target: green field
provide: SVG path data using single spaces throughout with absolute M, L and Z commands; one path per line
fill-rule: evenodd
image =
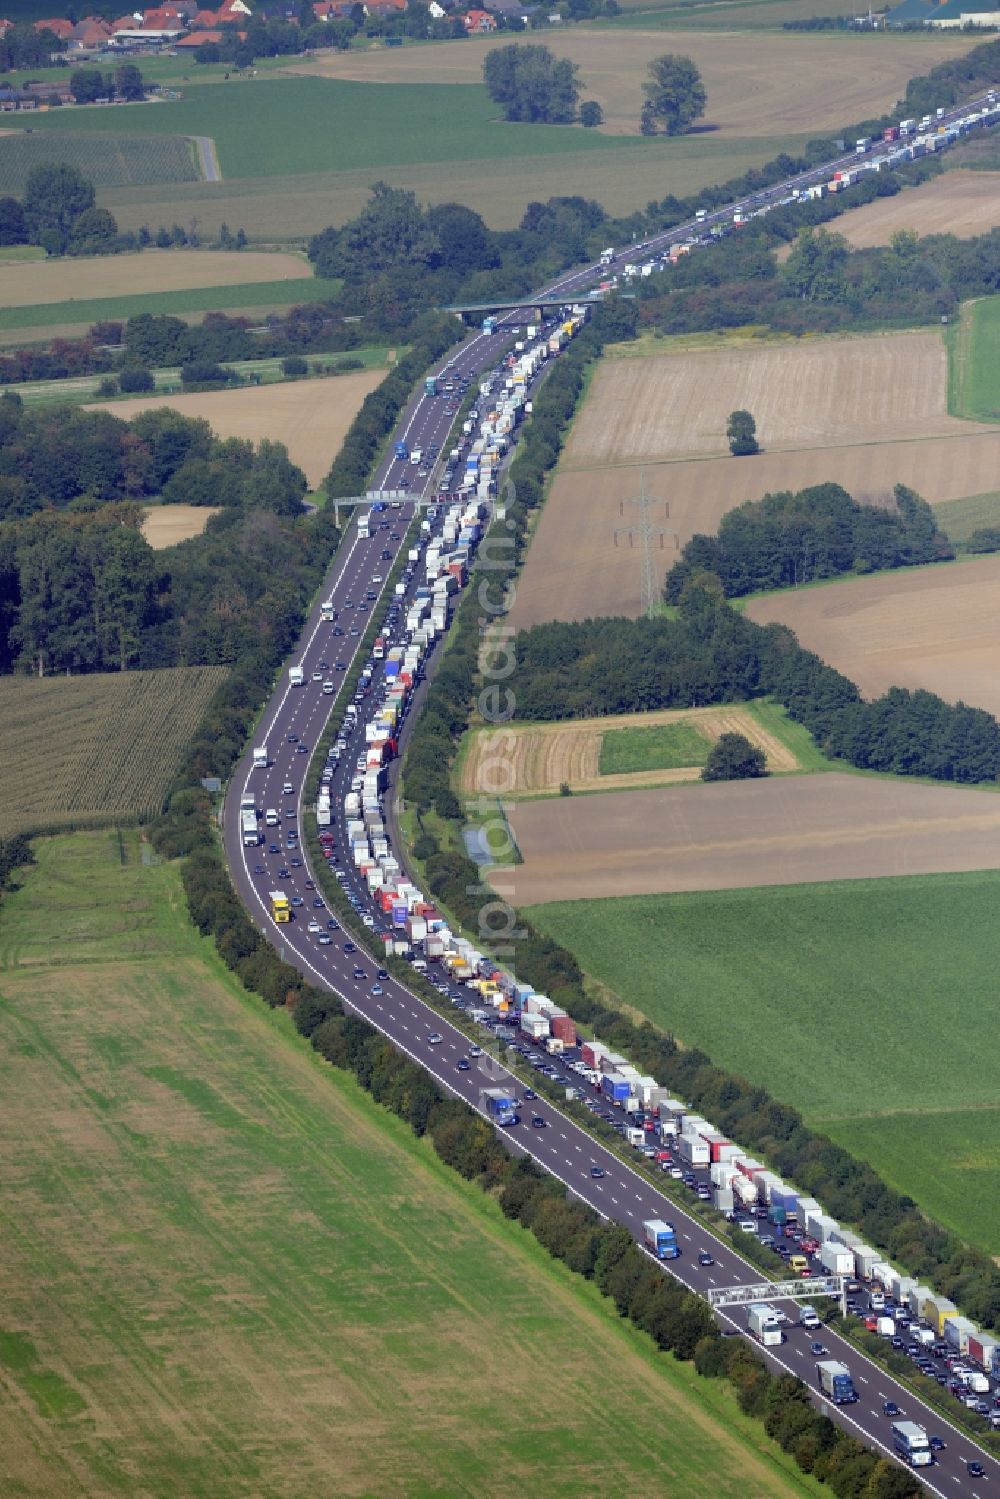
M 953 543 L 965 541 L 977 529 L 1000 525 L 1000 490 L 936 504 L 933 512 L 939 525 Z
M 608 732 L 602 737 L 599 760 L 599 774 L 604 775 L 705 765 L 711 742 L 691 723 L 680 722 L 649 727 L 626 728 Z
M 405 1495 L 412 1499 L 462 1495 L 606 1496 L 610 1470 L 622 1492 L 700 1494 L 710 1453 L 711 1489 L 721 1499 L 786 1499 L 822 1491 L 796 1474 L 723 1389 L 655 1351 L 593 1288 L 556 1263 L 488 1197 L 440 1164 L 430 1147 L 307 1049 L 288 1023 L 247 996 L 187 921 L 177 867 L 145 862 L 137 838 L 103 833 L 47 840 L 0 919 L 0 1135 L 5 1177 L 0 1324 L 0 1420 L 5 1494 L 50 1499 L 144 1495 L 147 1499 Z
M 191 142 L 172 134 L 157 136 L 80 132 L 77 127 L 78 116 L 74 115 L 74 130 L 60 129 L 38 131 L 33 117 L 31 133 L 15 133 L 0 136 L 0 193 L 15 196 L 23 195 L 28 173 L 36 166 L 56 160 L 74 166 L 86 175 L 101 189 L 156 183 L 196 182 L 200 177 Z M 108 116 L 104 114 L 99 121 L 106 126 Z
M 990 1174 L 991 1187 L 965 1218 L 960 1190 L 937 1180 L 949 1152 L 940 1137 L 939 1111 L 948 1111 L 952 1131 L 969 1137 L 1000 1108 L 1000 1074 L 990 1061 L 994 1052 L 996 975 L 1000 968 L 1000 872 L 983 872 L 543 905 L 532 907 L 532 921 L 574 952 L 586 971 L 618 992 L 627 1003 L 689 1046 L 703 1047 L 716 1063 L 749 1077 L 853 1147 L 862 1135 L 868 1158 L 926 1207 L 994 1251 L 1000 1236 L 1000 1171 L 994 1170 L 992 1146 L 976 1169 Z M 908 1158 L 895 1119 L 904 1117 L 923 1146 Z
M 991 296 L 963 305 L 958 323 L 948 329 L 949 368 L 948 406 L 952 415 L 977 421 L 1000 422 L 1000 296 Z
M 219 285 L 211 287 L 34 304 L 0 309 L 0 330 L 12 331 L 63 327 L 109 319 L 122 320 L 142 314 L 163 315 L 279 308 L 326 300 L 335 296 L 340 289 L 341 281 L 316 278 Z
M 593 23 L 605 28 L 684 30 L 703 32 L 712 31 L 746 31 L 779 30 L 786 21 L 822 16 L 856 14 L 865 9 L 858 3 L 846 3 L 831 11 L 829 0 L 685 0 L 672 4 L 657 0 L 621 0 L 622 13 L 613 19 Z M 874 39 L 869 34 L 859 38 L 864 45 L 870 44 Z M 819 35 L 840 35 L 828 32 Z
M 114 819 L 144 819 L 158 814 L 171 781 L 178 772 L 186 748 L 213 695 L 228 673 L 221 667 L 188 667 L 165 670 L 46 678 L 0 677 L 0 762 L 5 768 L 5 791 L 0 812 L 0 836 L 28 830 L 107 824 Z

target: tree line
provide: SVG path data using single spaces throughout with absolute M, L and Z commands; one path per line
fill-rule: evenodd
M 932 508 L 907 486 L 895 485 L 892 509 L 857 503 L 839 484 L 829 482 L 794 492 L 767 494 L 758 502 L 746 502 L 725 514 L 714 537 L 697 532 L 686 544 L 679 559 L 667 573 L 664 594 L 667 603 L 678 604 L 688 580 L 701 571 L 718 576 L 726 597 L 797 586 L 853 571 L 862 572 L 924 564 L 954 558 L 954 551 L 937 526 Z

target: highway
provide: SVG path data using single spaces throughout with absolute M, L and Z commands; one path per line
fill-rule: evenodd
M 379 958 L 345 948 L 352 940 L 322 903 L 306 846 L 288 848 L 288 832 L 303 826 L 305 773 L 336 699 L 322 691 L 322 680 L 333 680 L 338 688 L 354 659 L 374 608 L 384 610 L 386 581 L 406 537 L 415 506 L 409 501 L 373 517 L 373 535 L 364 538 L 352 523 L 318 598 L 332 598 L 336 621 L 324 622 L 317 599 L 293 659 L 305 669 L 305 685 L 292 688 L 284 671 L 263 714 L 253 744 L 269 747 L 269 768 L 253 770 L 251 745 L 234 772 L 225 806 L 224 843 L 234 882 L 253 918 L 286 959 L 317 986 L 329 988 L 431 1074 L 442 1087 L 478 1108 L 480 1088 L 506 1081 L 523 1093 L 523 1084 L 489 1055 L 471 1057 L 468 1036 L 398 981 L 378 975 Z M 675 1224 L 683 1255 L 665 1269 L 695 1291 L 759 1282 L 765 1277 L 694 1217 L 544 1097 L 522 1112 L 521 1123 L 503 1132 L 513 1148 L 524 1150 L 598 1212 L 627 1226 L 640 1239 L 644 1219 L 662 1217 Z M 816 1391 L 815 1367 L 808 1348 L 816 1336 L 850 1370 L 861 1399 L 851 1407 L 823 1405 L 832 1417 L 883 1453 L 891 1454 L 890 1420 L 882 1413 L 883 1402 L 894 1399 L 905 1417 L 942 1436 L 946 1444 L 933 1467 L 918 1474 L 933 1494 L 1000 1495 L 1000 1465 L 934 1410 L 831 1331 L 812 1333 L 790 1324 L 782 1347 L 761 1351 L 772 1366 L 794 1373 Z M 418 391 L 408 404 L 392 437 L 413 448 L 445 450 L 454 418 L 445 408 L 454 402 Z M 459 386 L 493 369 L 512 333 L 509 320 L 493 335 L 475 333 L 435 373 Z M 337 852 L 344 853 L 343 796 L 364 740 L 364 720 L 379 704 L 377 663 L 371 693 L 359 703 L 358 722 L 334 772 L 332 801 Z M 239 800 L 250 790 L 260 811 L 277 810 L 279 825 L 262 827 L 264 847 L 243 846 Z M 372 488 L 392 491 L 417 473 L 412 465 L 388 456 L 376 476 Z M 565 290 L 569 300 L 608 268 L 591 266 L 560 279 L 546 294 Z M 272 921 L 268 892 L 279 887 L 300 903 L 289 925 Z M 683 228 L 676 228 L 618 257 L 617 268 L 683 236 Z M 363 899 L 376 931 L 385 918 L 371 907 L 348 857 L 344 857 L 345 885 Z M 722 1322 L 745 1333 L 745 1312 L 719 1313 Z M 971 1457 L 983 1462 L 985 1477 L 970 1478 L 966 1464 Z M 714 1256 L 711 1267 L 697 1263 L 702 1249 Z M 797 1309 L 789 1301 L 783 1307 L 794 1324 Z M 776 1257 L 775 1279 L 789 1274 Z M 545 1121 L 533 1128 L 531 1113 Z M 321 929 L 309 933 L 310 919 Z

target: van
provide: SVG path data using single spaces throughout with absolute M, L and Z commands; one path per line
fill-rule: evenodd
M 806 1329 L 813 1329 L 817 1328 L 821 1325 L 819 1316 L 814 1308 L 808 1305 L 804 1305 L 800 1307 L 799 1320 L 799 1324 Z
M 756 1224 L 755 1220 L 749 1219 L 741 1219 L 738 1223 L 739 1228 L 744 1232 L 751 1233 L 756 1233 Z
M 885 1306 L 885 1297 L 882 1292 L 874 1291 L 870 1293 L 870 1305 L 872 1310 L 878 1312 L 884 1310 Z
M 800 1274 L 809 1269 L 808 1261 L 805 1255 L 801 1254 L 792 1254 L 788 1262 L 791 1270 L 798 1274 Z
M 267 826 L 277 826 L 279 822 L 278 812 L 274 809 L 267 809 L 265 816 L 265 822 Z

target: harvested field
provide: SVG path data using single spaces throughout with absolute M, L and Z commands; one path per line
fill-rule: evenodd
M 89 410 L 105 409 L 127 420 L 140 412 L 167 406 L 187 416 L 204 417 L 219 437 L 236 437 L 258 441 L 263 438 L 284 443 L 293 462 L 301 466 L 312 488 L 319 486 L 336 455 L 349 426 L 367 394 L 384 379 L 385 370 L 371 370 L 351 374 L 215 392 L 155 396 L 88 405 Z
M 228 673 L 224 667 L 191 667 L 43 679 L 7 676 L 0 680 L 0 758 L 17 793 L 7 793 L 0 816 L 0 838 L 21 831 L 143 820 L 159 813 L 166 790 L 180 767 L 183 754 L 212 697 Z
M 866 696 L 875 697 L 893 686 L 927 689 L 952 702 L 960 700 L 1000 716 L 1000 554 L 948 565 L 933 566 L 864 579 L 852 579 L 793 593 L 772 595 L 749 602 L 746 613 L 759 622 L 782 621 L 795 631 L 801 643 L 856 682 Z
M 710 745 L 726 732 L 739 732 L 766 751 L 769 770 L 787 772 L 801 768 L 794 752 L 741 705 L 695 709 L 665 710 L 559 723 L 513 724 L 500 729 L 476 730 L 462 764 L 459 794 L 512 797 L 557 794 L 562 783 L 568 783 L 574 791 L 598 791 L 667 784 L 698 779 L 701 765 L 601 775 L 599 766 L 603 736 L 616 731 L 682 724 L 695 727 Z
M 990 490 L 1000 469 L 1000 432 L 968 427 L 960 436 L 764 454 L 745 462 L 726 458 L 643 466 L 646 492 L 655 499 L 651 512 L 653 526 L 665 533 L 654 558 L 660 580 L 694 533 L 714 534 L 723 515 L 738 504 L 783 489 L 796 490 L 827 479 L 839 483 L 858 499 L 880 503 L 889 498 L 897 481 L 909 485 L 935 504 Z M 538 521 L 509 620 L 518 629 L 555 619 L 570 621 L 597 615 L 621 614 L 636 618 L 643 610 L 641 552 L 613 540 L 615 529 L 627 525 L 634 510 L 627 502 L 639 493 L 639 469 L 622 467 L 557 473 Z M 944 504 L 938 520 L 947 531 L 948 506 Z
M 857 38 L 835 36 L 704 34 L 685 32 L 682 51 L 693 59 L 702 74 L 709 99 L 703 127 L 735 138 L 807 133 L 813 136 L 841 128 L 846 120 L 864 119 L 891 107 L 911 77 L 932 65 L 925 39 L 877 38 L 874 45 L 857 46 Z M 603 30 L 580 28 L 562 34 L 550 30 L 544 42 L 557 56 L 569 58 L 579 66 L 584 95 L 602 104 L 606 133 L 638 135 L 643 81 L 650 57 L 669 50 L 662 31 L 626 28 Z M 495 46 L 510 43 L 502 33 L 492 38 L 471 38 L 459 48 L 449 43 L 374 53 L 329 53 L 306 65 L 311 76 L 390 84 L 441 83 L 480 84 L 483 56 Z M 933 63 L 964 54 L 974 43 L 971 38 L 934 39 Z
M 635 500 L 644 481 L 657 538 L 654 561 L 661 579 L 693 533 L 714 534 L 723 515 L 744 501 L 825 481 L 839 482 L 859 501 L 886 504 L 897 481 L 909 485 L 934 504 L 992 490 L 1000 467 L 1000 430 L 946 414 L 947 355 L 939 334 L 921 333 L 803 343 L 728 341 L 724 348 L 603 361 L 586 397 L 536 527 L 510 619 L 515 627 L 608 614 L 638 615 L 642 608 L 641 552 L 614 532 L 636 518 Z M 766 452 L 749 461 L 725 457 L 727 414 L 740 406 L 753 411 Z
M 629 797 L 614 795 L 510 803 L 506 811 L 523 863 L 496 876 L 513 905 L 639 894 L 797 884 L 878 876 L 1000 868 L 1000 797 L 989 792 L 833 774 L 637 791 Z
M 939 332 L 920 332 L 860 337 L 754 343 L 733 341 L 721 348 L 661 354 L 650 358 L 605 359 L 598 369 L 565 450 L 564 470 L 644 461 L 728 455 L 725 430 L 729 412 L 742 407 L 754 413 L 759 441 L 767 453 L 789 449 L 846 446 L 882 441 L 888 432 L 896 440 L 978 430 L 946 413 L 947 353 Z
M 218 507 L 201 507 L 183 504 L 160 506 L 147 506 L 143 530 L 146 541 L 155 549 L 162 549 L 201 534 L 212 516 L 218 513 Z
M 953 170 L 913 188 L 908 188 L 894 197 L 880 199 L 841 216 L 834 227 L 855 249 L 887 245 L 892 235 L 902 230 L 910 230 L 922 237 L 942 233 L 963 237 L 973 237 L 987 232 L 1000 224 L 1000 173 Z
M 282 252 L 242 252 L 151 249 L 132 255 L 19 263 L 0 263 L 0 304 L 8 308 L 121 296 L 312 278 L 312 268 L 302 256 Z

